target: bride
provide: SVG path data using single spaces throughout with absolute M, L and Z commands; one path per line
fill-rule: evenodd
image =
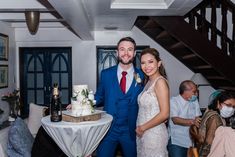
M 137 135 L 137 157 L 168 157 L 167 149 L 167 145 L 168 137 L 167 129 L 165 123 L 169 116 L 169 89 L 164 68 L 161 60 L 159 56 L 159 52 L 153 48 L 148 48 L 143 50 L 141 54 L 141 68 L 147 77 L 147 82 L 144 89 L 140 95 L 138 96 L 139 110 L 138 114 L 136 131 Z

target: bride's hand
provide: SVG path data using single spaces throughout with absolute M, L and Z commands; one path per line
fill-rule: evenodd
M 142 126 L 137 126 L 136 131 L 137 136 L 141 138 L 143 136 L 144 132 L 144 130 L 140 127 Z
M 67 110 L 71 110 L 72 109 L 72 105 L 70 103 L 66 108 Z

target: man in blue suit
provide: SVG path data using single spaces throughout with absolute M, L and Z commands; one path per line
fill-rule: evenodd
M 142 72 L 138 69 L 133 66 L 134 57 L 135 57 L 136 44 L 134 40 L 130 37 L 126 37 L 119 40 L 117 47 L 117 53 L 119 64 L 104 70 L 101 73 L 101 77 L 100 81 L 95 97 L 98 106 L 100 104 L 104 104 L 104 110 L 109 114 L 113 115 L 113 121 L 110 129 L 98 147 L 97 152 L 97 157 L 111 157 L 115 156 L 115 151 L 118 144 L 121 144 L 122 151 L 125 157 L 136 157 L 136 136 L 135 132 L 138 109 L 137 97 L 143 88 L 142 82 L 144 77 Z

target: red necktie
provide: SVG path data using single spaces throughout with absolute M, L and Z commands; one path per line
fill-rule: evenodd
M 122 72 L 122 77 L 120 81 L 120 86 L 123 93 L 127 92 L 126 91 L 126 78 L 127 72 L 125 71 Z

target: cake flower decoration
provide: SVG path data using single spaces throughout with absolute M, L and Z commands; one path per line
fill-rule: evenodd
M 83 105 L 89 104 L 92 108 L 92 112 L 94 112 L 94 106 L 96 102 L 94 99 L 94 96 L 93 91 L 90 90 L 90 91 L 86 89 L 85 91 L 84 89 L 81 91 L 81 94 L 79 94 L 80 92 L 75 92 L 74 91 L 75 95 L 76 96 L 72 97 L 72 100 L 81 102 Z

